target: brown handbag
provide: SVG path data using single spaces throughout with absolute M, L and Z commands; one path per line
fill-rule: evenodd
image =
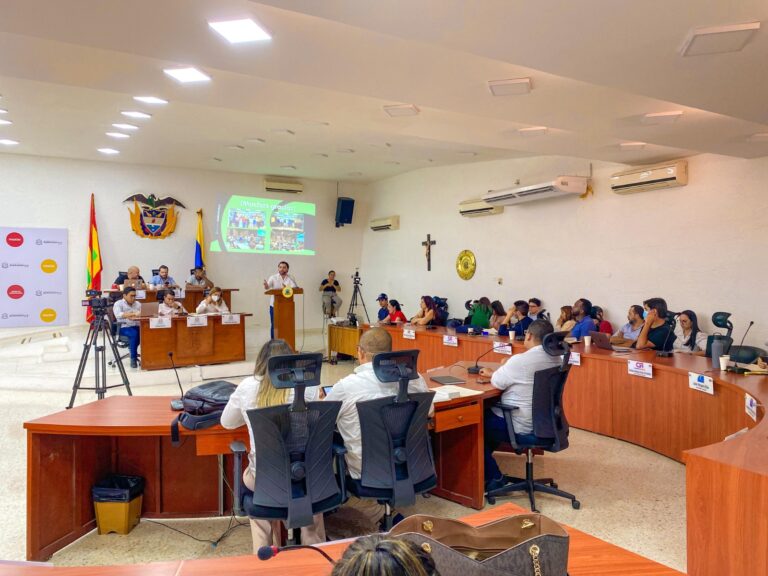
M 475 527 L 460 521 L 425 515 L 414 515 L 406 518 L 389 531 L 390 536 L 414 542 L 433 557 L 437 569 L 442 576 L 566 576 L 569 539 L 567 532 L 553 520 L 536 513 L 530 513 L 506 517 Z

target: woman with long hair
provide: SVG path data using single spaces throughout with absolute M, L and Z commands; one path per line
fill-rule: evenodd
M 431 296 L 426 295 L 421 297 L 420 302 L 420 308 L 418 313 L 411 319 L 411 323 L 415 325 L 430 325 L 434 323 L 436 324 L 436 320 L 438 316 L 437 306 Z
M 560 307 L 560 315 L 555 325 L 555 330 L 559 332 L 562 331 L 569 332 L 574 327 L 576 322 L 573 318 L 572 306 L 568 305 Z
M 347 548 L 342 557 L 336 564 L 332 572 L 332 576 L 441 576 L 436 568 L 432 556 L 421 547 L 412 542 L 388 537 L 382 534 L 375 534 L 358 538 Z
M 499 300 L 494 300 L 496 301 L 491 302 L 491 306 L 492 314 L 489 320 L 489 327 L 496 330 L 501 326 L 506 315 L 506 312 L 502 304 Z
M 704 355 L 706 348 L 708 335 L 699 329 L 697 315 L 691 310 L 685 310 L 678 316 L 678 324 L 675 330 L 676 339 L 673 344 L 673 349 L 680 352 L 691 353 L 697 355 Z
M 493 313 L 490 300 L 486 297 L 481 297 L 472 307 L 470 311 L 470 325 L 482 328 L 488 328 L 490 324 L 490 318 Z
M 221 416 L 221 425 L 228 429 L 238 428 L 245 424 L 249 429 L 251 449 L 249 456 L 249 464 L 243 475 L 243 482 L 250 490 L 254 490 L 256 474 L 255 463 L 255 451 L 258 447 L 246 412 L 251 409 L 292 403 L 294 395 L 293 387 L 278 389 L 273 386 L 267 369 L 269 359 L 274 356 L 293 354 L 293 349 L 282 339 L 271 339 L 263 345 L 257 356 L 253 375 L 245 379 L 239 384 L 229 400 Z M 261 546 L 279 545 L 279 531 L 269 520 L 250 519 L 254 554 Z M 325 532 L 322 513 L 314 516 L 314 524 L 301 529 L 301 541 L 305 544 L 316 544 L 325 541 Z M 305 400 L 314 401 L 318 387 L 307 387 L 305 391 Z
M 387 308 L 388 314 L 385 319 L 380 322 L 380 324 L 390 324 L 403 323 L 407 322 L 407 319 L 402 311 L 400 303 L 396 299 L 392 299 L 388 301 Z

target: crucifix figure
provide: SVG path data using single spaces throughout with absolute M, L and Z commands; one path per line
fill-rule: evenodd
M 427 233 L 427 240 L 421 243 L 425 248 L 425 253 L 427 261 L 427 267 L 428 271 L 431 271 L 431 246 L 435 245 L 436 241 L 431 240 L 431 235 Z

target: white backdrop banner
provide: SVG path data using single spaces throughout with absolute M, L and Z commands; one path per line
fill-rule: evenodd
M 68 314 L 67 229 L 0 227 L 0 329 L 15 327 L 61 325 L 68 325 Z

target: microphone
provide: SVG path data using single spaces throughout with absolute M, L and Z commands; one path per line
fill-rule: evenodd
M 183 402 L 184 391 L 182 386 L 180 380 L 173 358 L 173 352 L 169 350 L 168 355 L 170 360 L 175 374 L 181 394 L 180 399 L 175 399 L 171 401 L 171 409 L 175 411 L 181 411 L 184 409 Z
M 728 372 L 732 372 L 738 374 L 742 374 L 748 371 L 747 369 L 743 368 L 737 366 L 737 362 L 733 359 L 733 366 L 728 366 L 726 370 Z M 748 327 L 745 332 L 739 345 L 738 349 L 740 350 L 742 346 L 747 334 L 751 328 L 755 321 L 750 321 Z
M 656 352 L 656 357 L 670 357 L 673 355 L 672 351 L 666 351 L 666 345 L 670 336 L 674 333 L 674 329 L 676 324 L 676 320 L 681 313 L 679 312 L 674 312 L 668 311 L 665 319 L 665 324 L 669 324 L 669 329 L 666 336 L 662 346 L 662 349 Z
M 311 545 L 294 545 L 292 546 L 285 546 L 281 547 L 273 546 L 263 546 L 258 548 L 257 553 L 258 558 L 263 561 L 268 560 L 275 556 L 281 552 L 302 549 L 308 549 L 313 550 L 319 553 L 332 564 L 336 563 L 329 555 L 319 548 Z
M 468 374 L 476 375 L 480 373 L 481 368 L 478 363 L 480 359 L 489 353 L 494 351 L 496 349 L 492 346 L 490 349 L 484 352 L 479 356 L 478 356 L 476 360 L 475 365 L 468 368 L 467 369 Z M 510 342 L 510 346 L 513 344 Z

